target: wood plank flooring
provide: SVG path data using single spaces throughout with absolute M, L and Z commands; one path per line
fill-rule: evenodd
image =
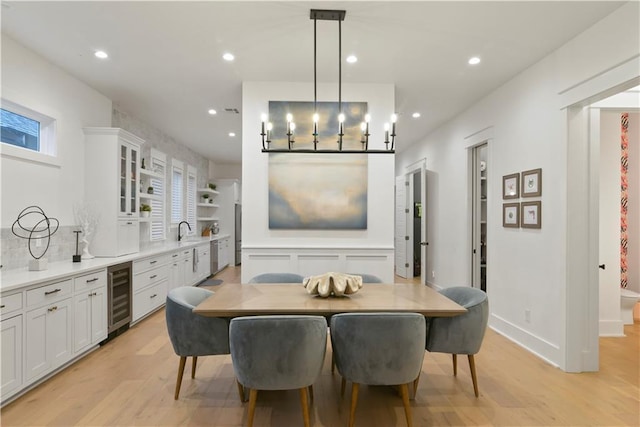
M 426 353 L 417 397 L 411 401 L 414 426 L 640 426 L 640 323 L 625 327 L 626 338 L 600 338 L 601 369 L 598 373 L 567 374 L 553 367 L 490 330 L 476 359 L 480 397 L 475 399 L 466 358 L 459 358 L 458 377 L 452 377 L 451 356 Z M 191 380 L 187 366 L 179 401 L 174 401 L 173 395 L 179 358 L 174 354 L 166 332 L 163 309 L 64 371 L 0 410 L 2 427 L 21 426 L 241 426 L 246 423 L 246 404 L 239 403 L 230 356 L 199 357 L 196 378 Z M 340 398 L 340 377 L 330 373 L 330 357 L 326 357 L 321 377 L 314 386 L 315 399 L 310 409 L 312 425 L 318 427 L 347 426 L 349 412 L 349 390 Z M 406 426 L 401 398 L 393 388 L 361 386 L 355 425 L 362 427 Z M 259 392 L 254 425 L 278 427 L 302 426 L 302 417 L 298 391 Z M 238 281 L 240 268 L 229 267 L 215 277 L 228 281 Z

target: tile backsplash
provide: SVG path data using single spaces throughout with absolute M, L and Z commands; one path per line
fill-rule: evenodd
M 29 252 L 29 242 L 27 239 L 19 238 L 12 233 L 11 228 L 0 228 L 0 248 L 2 255 L 2 271 L 8 270 L 26 268 L 28 265 L 29 260 L 33 259 Z M 49 247 L 44 256 L 49 262 L 53 262 L 67 260 L 72 263 L 72 257 L 75 253 L 76 243 L 76 235 L 72 232 L 80 228 L 76 226 L 60 226 L 56 233 L 50 239 Z M 46 240 L 41 240 L 42 246 L 36 248 L 36 243 L 32 241 L 32 249 L 35 255 L 39 255 L 46 246 Z M 80 243 L 79 251 L 82 252 L 82 244 Z

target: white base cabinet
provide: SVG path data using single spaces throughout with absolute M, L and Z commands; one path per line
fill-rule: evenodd
M 22 363 L 23 355 L 22 351 L 23 347 L 22 345 L 23 333 L 22 322 L 23 316 L 20 315 L 0 321 L 1 329 L 1 377 L 0 392 L 3 400 L 13 392 L 19 389 L 23 383 Z
M 26 366 L 26 380 L 34 380 L 51 370 L 60 366 L 72 358 L 72 301 L 70 297 L 27 312 L 26 323 L 26 340 L 25 344 Z
M 169 269 L 169 256 L 165 254 L 157 256 L 151 257 L 133 262 L 133 301 L 132 322 L 136 322 L 163 305 L 165 302 L 168 289 Z
M 82 276 L 74 279 L 74 289 L 75 293 L 74 298 L 74 352 L 78 353 L 91 346 L 99 343 L 108 337 L 107 290 L 107 278 L 106 269 L 101 271 L 87 275 Z

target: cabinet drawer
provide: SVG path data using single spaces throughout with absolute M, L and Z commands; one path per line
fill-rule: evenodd
M 133 301 L 133 321 L 136 321 L 153 310 L 159 307 L 166 302 L 167 290 L 167 281 L 165 280 L 139 292 L 134 294 Z
M 0 313 L 3 318 L 8 314 L 13 311 L 21 309 L 23 305 L 23 297 L 22 293 L 16 293 L 16 294 L 4 296 L 4 294 L 0 299 Z
M 107 283 L 107 270 L 100 270 L 95 272 L 74 278 L 74 291 L 77 292 L 86 289 L 106 285 Z
M 55 283 L 27 291 L 26 299 L 28 306 L 43 304 L 47 304 L 67 295 L 70 295 L 72 291 L 72 280 L 70 279 L 65 281 Z
M 152 284 L 163 280 L 167 280 L 169 275 L 169 265 L 163 265 L 163 266 L 141 273 L 134 275 L 133 282 L 133 293 L 137 292 Z
M 136 261 L 133 264 L 133 273 L 134 275 L 157 267 L 168 263 L 169 255 L 164 254 Z

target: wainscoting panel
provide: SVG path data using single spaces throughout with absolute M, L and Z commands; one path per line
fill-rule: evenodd
M 253 277 L 264 272 L 287 272 L 296 273 L 304 276 L 317 275 L 330 271 L 350 273 L 364 273 L 373 274 L 381 278 L 385 283 L 393 283 L 394 259 L 394 248 L 325 247 L 319 248 L 268 247 L 262 246 L 242 246 L 242 283 L 246 283 Z

